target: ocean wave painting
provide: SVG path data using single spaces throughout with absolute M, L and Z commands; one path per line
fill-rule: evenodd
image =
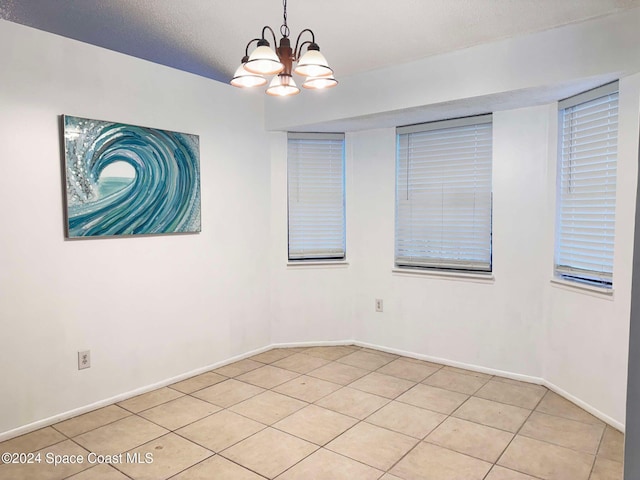
M 66 186 L 67 232 L 68 238 L 85 237 L 200 232 L 200 195 L 199 136 L 117 123 L 63 115 Z

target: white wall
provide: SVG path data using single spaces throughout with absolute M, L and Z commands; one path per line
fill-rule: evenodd
M 638 139 L 638 90 L 640 8 L 596 20 L 424 59 L 407 65 L 347 77 L 330 97 L 306 96 L 294 105 L 266 102 L 267 129 L 304 129 L 311 124 L 328 132 L 352 118 L 350 125 L 365 125 L 366 130 L 348 132 L 348 145 L 347 234 L 348 270 L 287 271 L 282 253 L 274 257 L 274 284 L 283 289 L 272 298 L 279 310 L 272 331 L 274 341 L 286 337 L 291 328 L 299 328 L 291 337 L 325 339 L 341 336 L 345 329 L 334 319 L 351 308 L 354 340 L 454 363 L 523 376 L 546 384 L 620 428 L 624 426 L 631 273 Z M 464 111 L 470 107 L 494 112 L 493 225 L 494 282 L 484 282 L 392 273 L 394 234 L 395 129 L 370 127 L 380 112 L 391 112 L 398 125 L 403 125 L 403 111 L 414 123 L 416 110 L 432 104 L 439 113 L 448 105 L 452 111 Z M 615 256 L 615 291 L 612 300 L 552 286 L 554 247 L 557 104 L 553 100 L 620 77 L 620 153 Z M 281 190 L 286 184 L 283 172 L 284 148 L 272 152 L 272 195 L 272 224 L 282 232 L 272 236 L 274 245 L 286 245 L 286 201 Z M 385 312 L 374 313 L 375 298 L 384 299 Z M 305 303 L 310 305 L 309 324 L 300 319 Z M 327 303 L 317 303 L 319 286 L 324 286 Z M 420 82 L 393 83 L 399 78 L 419 78 Z M 527 99 L 521 93 L 530 89 L 538 94 Z M 387 125 L 390 116 L 382 114 L 380 124 Z
M 0 433 L 164 380 L 269 344 L 268 246 L 264 240 L 269 237 L 269 147 L 263 127 L 262 96 L 246 96 L 230 86 L 0 20 L 0 161 L 3 169 L 0 175 L 0 384 Z M 202 234 L 193 235 L 64 241 L 59 114 L 71 114 L 191 133 L 200 135 L 202 202 Z M 91 349 L 92 368 L 78 372 L 76 351 Z
M 535 107 L 495 113 L 493 124 L 494 151 L 493 158 L 493 261 L 494 281 L 480 281 L 393 273 L 395 177 L 395 129 L 360 132 L 352 135 L 355 162 L 356 194 L 354 199 L 358 213 L 355 217 L 357 235 L 350 247 L 362 258 L 354 267 L 354 282 L 357 286 L 355 314 L 356 338 L 365 342 L 481 367 L 538 377 L 542 376 L 538 342 L 542 326 L 542 301 L 545 269 L 541 266 L 543 233 L 538 227 L 546 212 L 546 166 L 544 161 L 547 145 L 547 107 Z M 384 299 L 385 311 L 379 314 L 374 311 L 374 298 Z M 534 218 L 535 222 L 524 222 L 523 218 Z
M 640 99 L 640 73 L 620 79 L 619 114 L 619 133 L 617 175 L 613 294 L 612 298 L 573 289 L 567 289 L 547 282 L 545 294 L 545 310 L 546 327 L 543 340 L 544 378 L 581 401 L 610 416 L 613 420 L 624 424 L 625 416 L 632 272 L 636 195 Z M 549 177 L 548 182 L 549 198 L 554 198 L 556 181 L 556 150 L 549 153 Z M 552 132 L 556 131 L 556 117 L 554 111 L 551 116 Z M 553 243 L 553 229 L 550 229 L 548 245 Z M 552 249 L 547 249 L 547 258 L 553 254 Z M 553 274 L 549 264 L 548 279 Z
M 271 343 L 321 342 L 340 341 L 353 339 L 352 324 L 352 307 L 353 281 L 349 265 L 322 266 L 316 265 L 288 265 L 287 194 L 287 133 L 271 133 L 271 255 Z M 350 205 L 351 189 L 351 180 L 346 185 L 347 204 Z M 347 160 L 346 169 L 351 179 L 351 163 Z M 350 221 L 350 210 L 347 210 L 347 226 Z M 347 257 L 351 259 L 351 252 L 348 246 Z
M 631 262 L 635 205 L 635 177 L 638 146 L 638 104 L 640 92 L 637 86 L 639 75 L 621 79 L 619 169 L 616 230 L 615 295 L 608 297 L 552 284 L 555 212 L 557 104 L 494 112 L 493 120 L 493 282 L 393 273 L 395 177 L 395 129 L 385 129 L 356 132 L 348 137 L 353 149 L 354 174 L 353 214 L 350 222 L 353 233 L 350 244 L 354 292 L 354 338 L 362 342 L 495 371 L 501 371 L 549 382 L 551 387 L 619 427 L 624 426 L 629 319 Z M 384 299 L 385 313 L 374 312 L 374 298 Z

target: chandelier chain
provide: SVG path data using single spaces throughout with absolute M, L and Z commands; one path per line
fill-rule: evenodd
M 280 32 L 283 37 L 288 37 L 290 33 L 289 26 L 288 28 L 287 21 L 287 0 L 283 0 L 283 20 L 284 22 L 280 29 Z

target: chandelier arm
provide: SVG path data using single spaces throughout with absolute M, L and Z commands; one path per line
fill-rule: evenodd
M 314 43 L 314 42 L 308 40 L 303 42 L 302 42 L 299 47 L 299 52 L 294 52 L 294 54 L 297 62 L 302 56 L 302 49 L 303 49 L 305 45 L 309 44 L 310 45 Z
M 265 37 L 265 31 L 268 30 L 271 32 L 273 38 L 274 44 L 274 49 L 277 45 L 277 43 L 276 36 L 273 30 L 270 26 L 264 26 L 262 30 L 262 40 L 266 40 Z
M 300 33 L 297 38 L 294 50 L 293 51 L 296 62 L 300 57 L 301 49 L 306 43 L 315 44 L 315 36 L 312 30 L 310 29 L 305 29 L 300 32 Z M 302 36 L 305 32 L 309 32 L 311 34 L 312 38 L 311 42 L 307 41 L 303 42 L 300 46 L 299 45 L 299 42 Z M 300 52 L 298 48 L 299 47 L 300 47 Z
M 248 42 L 248 43 L 245 50 L 245 57 L 248 57 L 249 55 L 249 51 L 248 53 L 249 48 L 253 42 L 258 42 L 262 39 L 258 38 L 255 38 Z

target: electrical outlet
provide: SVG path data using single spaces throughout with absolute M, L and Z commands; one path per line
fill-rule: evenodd
M 383 312 L 383 300 L 381 299 L 376 299 L 375 302 L 375 311 L 378 312 Z
M 87 351 L 79 351 L 78 354 L 78 370 L 87 369 L 85 368 L 90 368 L 91 364 L 90 350 L 85 350 Z

